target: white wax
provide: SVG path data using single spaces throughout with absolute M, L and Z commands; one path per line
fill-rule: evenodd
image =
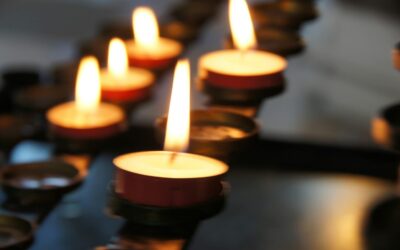
M 135 58 L 146 59 L 166 59 L 175 57 L 179 55 L 182 51 L 182 45 L 174 40 L 164 38 L 160 38 L 158 43 L 154 46 L 150 48 L 140 46 L 133 40 L 126 41 L 126 45 L 129 57 Z
M 172 152 L 166 151 L 148 151 L 144 152 L 133 153 L 120 156 L 114 159 L 114 164 L 119 168 L 124 170 L 142 175 L 166 178 L 180 179 L 185 178 L 202 178 L 220 175 L 228 171 L 228 166 L 224 163 L 218 160 L 211 158 L 194 154 L 178 153 L 172 161 L 171 160 Z
M 204 54 L 199 60 L 199 74 L 201 78 L 207 77 L 207 71 L 228 75 L 243 76 L 252 76 L 265 75 L 283 71 L 287 66 L 286 60 L 280 56 L 272 53 L 261 51 L 251 50 L 243 52 L 238 50 L 222 50 Z
M 154 82 L 154 77 L 152 73 L 146 70 L 137 68 L 130 68 L 125 74 L 121 76 L 117 76 L 111 73 L 106 69 L 101 70 L 101 74 L 100 76 L 102 88 L 106 90 L 113 90 L 120 91 L 136 89 L 142 88 L 146 87 L 150 85 Z
M 86 114 L 81 111 L 77 109 L 75 102 L 69 102 L 67 103 L 61 104 L 54 107 L 47 112 L 47 118 L 50 123 L 60 126 L 68 128 L 77 129 L 87 129 L 103 127 L 109 126 L 123 121 L 125 116 L 123 111 L 117 106 L 112 104 L 104 103 L 100 103 L 100 104 L 96 111 Z

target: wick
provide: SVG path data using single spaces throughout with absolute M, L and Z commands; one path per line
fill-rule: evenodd
M 178 154 L 176 153 L 178 152 L 172 152 L 172 153 L 169 160 L 169 164 L 172 165 L 176 158 Z

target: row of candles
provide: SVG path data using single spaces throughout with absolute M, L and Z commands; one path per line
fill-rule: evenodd
M 160 37 L 156 16 L 150 8 L 139 7 L 134 11 L 132 19 L 133 39 L 125 40 L 115 37 L 109 41 L 107 68 L 100 68 L 101 64 L 95 56 L 84 56 L 80 62 L 76 78 L 75 101 L 58 104 L 47 111 L 46 118 L 53 137 L 61 140 L 55 143 L 62 144 L 67 140 L 82 144 L 86 141 L 97 143 L 115 137 L 124 132 L 127 126 L 127 113 L 130 106 L 142 102 L 150 96 L 159 72 L 170 67 L 178 61 L 175 70 L 168 117 L 160 120 L 158 130 L 166 130 L 165 134 L 164 151 L 151 151 L 131 153 L 114 158 L 116 169 L 114 192 L 120 198 L 134 204 L 154 207 L 171 208 L 184 208 L 198 205 L 221 196 L 224 192 L 223 179 L 229 168 L 225 162 L 205 156 L 184 152 L 188 151 L 189 143 L 199 138 L 206 138 L 213 146 L 210 150 L 219 151 L 225 146 L 238 147 L 237 141 L 243 141 L 257 134 L 257 125 L 252 119 L 245 116 L 231 117 L 230 112 L 214 113 L 208 110 L 202 112 L 215 120 L 200 121 L 199 126 L 193 126 L 193 116 L 191 125 L 190 98 L 190 64 L 187 59 L 177 61 L 185 48 L 182 43 L 171 39 Z M 198 87 L 215 100 L 242 105 L 248 103 L 259 105 L 264 98 L 280 93 L 284 87 L 284 72 L 287 66 L 286 60 L 281 56 L 273 53 L 257 50 L 257 39 L 246 0 L 230 0 L 229 13 L 234 49 L 227 49 L 208 53 L 200 57 L 198 65 Z M 231 119 L 229 126 L 224 126 L 217 122 L 222 119 Z M 240 127 L 237 123 L 243 123 L 244 128 Z
M 103 139 L 119 133 L 123 130 L 125 122 L 124 110 L 113 104 L 100 101 L 102 95 L 105 101 L 117 103 L 121 101 L 136 101 L 146 95 L 154 81 L 153 75 L 145 69 L 129 68 L 137 63 L 142 67 L 158 67 L 171 64 L 180 55 L 181 47 L 178 42 L 158 38 L 155 15 L 149 8 L 139 7 L 133 12 L 135 40 L 125 42 L 116 38 L 111 40 L 109 50 L 108 69 L 100 71 L 97 60 L 93 57 L 86 57 L 82 59 L 77 76 L 75 101 L 58 105 L 47 111 L 47 118 L 55 135 L 66 138 L 85 139 Z M 178 62 L 176 67 L 167 122 L 164 151 L 134 153 L 119 157 L 114 161 L 117 167 L 116 184 L 117 193 L 135 203 L 158 206 L 185 206 L 202 202 L 221 193 L 221 179 L 228 169 L 227 165 L 214 159 L 192 154 L 185 154 L 189 140 L 190 122 L 190 106 L 189 102 L 190 90 L 189 61 L 183 60 Z M 199 61 L 199 78 L 205 85 L 234 89 L 238 91 L 247 89 L 258 90 L 279 87 L 283 84 L 283 72 L 286 67 L 286 60 L 277 55 L 262 51 L 252 50 L 257 44 L 248 8 L 244 0 L 232 0 L 230 4 L 230 20 L 234 42 L 238 49 L 212 52 L 201 57 Z

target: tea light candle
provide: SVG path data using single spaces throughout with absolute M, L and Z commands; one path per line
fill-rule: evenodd
M 124 42 L 117 38 L 111 40 L 109 47 L 108 64 L 108 68 L 101 71 L 101 76 L 102 96 L 104 100 L 118 103 L 123 102 L 136 102 L 145 99 L 150 95 L 151 89 L 154 83 L 154 77 L 152 73 L 146 70 L 138 68 L 129 68 L 126 48 Z
M 61 104 L 50 109 L 47 113 L 47 118 L 50 124 L 51 129 L 55 135 L 67 138 L 86 139 L 97 139 L 109 137 L 121 131 L 124 127 L 125 115 L 121 108 L 112 104 L 100 103 L 100 90 L 99 67 L 96 58 L 90 56 L 82 59 L 78 72 L 76 87 L 76 92 L 75 101 Z
M 159 37 L 159 31 L 156 17 L 152 9 L 145 7 L 139 7 L 133 11 L 132 24 L 135 39 L 127 41 L 127 47 L 130 64 L 135 66 L 155 70 L 161 70 L 167 68 L 176 61 L 178 57 L 182 52 L 183 47 L 180 43 L 174 40 L 165 38 Z
M 190 88 L 189 65 L 188 61 L 180 61 L 176 68 L 171 98 L 164 149 L 168 151 L 151 151 L 127 154 L 117 157 L 114 161 L 117 170 L 116 175 L 116 194 L 133 203 L 147 205 L 163 207 L 183 207 L 201 203 L 219 196 L 222 191 L 222 186 L 221 181 L 224 175 L 228 170 L 228 166 L 222 162 L 211 158 L 192 154 L 183 153 L 179 152 L 186 150 L 188 146 L 190 123 Z
M 250 49 L 256 47 L 256 38 L 249 11 L 245 1 L 243 0 L 231 0 L 230 5 L 230 20 L 233 40 L 235 45 L 238 49 L 226 50 L 212 52 L 202 56 L 199 60 L 199 78 L 203 88 L 207 90 L 207 85 L 217 89 L 226 89 L 239 91 L 248 90 L 283 89 L 284 79 L 283 73 L 287 65 L 286 60 L 282 57 L 272 53 Z M 227 99 L 235 99 L 234 94 Z

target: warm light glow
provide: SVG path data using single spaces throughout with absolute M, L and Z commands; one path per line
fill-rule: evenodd
M 134 10 L 132 19 L 133 25 L 132 24 L 135 41 L 138 45 L 146 48 L 150 48 L 155 47 L 159 40 L 159 32 L 156 15 L 152 9 L 148 7 L 139 7 Z
M 170 151 L 184 151 L 187 149 L 189 141 L 190 119 L 190 65 L 188 59 L 179 60 L 175 69 L 172 90 L 167 122 L 165 143 L 164 145 L 164 149 Z
M 77 109 L 85 113 L 91 113 L 95 111 L 99 105 L 100 101 L 100 87 L 99 66 L 98 62 L 96 58 L 92 56 L 87 56 L 82 59 L 79 66 L 76 83 L 75 97 L 75 101 Z
M 124 43 L 121 39 L 117 38 L 113 38 L 110 43 L 109 45 L 108 58 L 108 69 L 111 74 L 117 77 L 122 77 L 127 73 L 128 69 L 128 60 L 127 51 Z
M 247 50 L 256 47 L 256 38 L 248 6 L 245 0 L 230 0 L 229 7 L 229 17 L 232 36 L 235 47 L 241 50 Z

